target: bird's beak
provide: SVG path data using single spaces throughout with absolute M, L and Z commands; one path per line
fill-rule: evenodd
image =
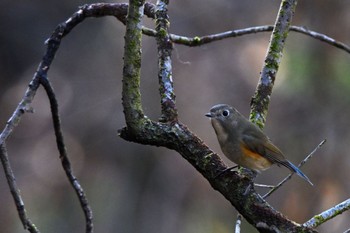
M 213 117 L 212 113 L 206 113 L 205 116 L 211 118 Z

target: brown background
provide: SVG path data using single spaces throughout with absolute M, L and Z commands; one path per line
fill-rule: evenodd
M 67 145 L 75 172 L 84 187 L 93 209 L 96 232 L 175 232 L 233 232 L 237 212 L 221 195 L 212 189 L 206 180 L 177 153 L 166 149 L 139 145 L 124 141 L 117 136 L 117 130 L 125 125 L 121 105 L 121 82 L 124 26 L 113 17 L 99 19 L 88 19 L 65 38 L 49 73 L 58 96 Z M 296 176 L 268 200 L 275 208 L 294 220 L 302 223 L 318 213 L 348 198 L 350 193 L 350 154 L 348 150 L 350 134 L 349 120 L 350 116 L 350 54 L 300 34 L 290 33 L 272 97 L 265 131 L 293 163 L 299 163 L 322 139 L 327 138 L 327 143 L 303 169 L 316 186 L 312 187 Z M 204 114 L 216 103 L 230 103 L 248 117 L 250 99 L 254 92 L 267 48 L 270 33 L 260 33 L 221 41 L 195 48 L 176 45 L 173 54 L 173 77 L 175 84 L 180 120 L 186 124 L 214 150 L 221 154 L 214 132 Z M 44 92 L 40 89 L 34 101 L 35 114 L 26 114 L 8 143 L 10 157 L 29 216 L 42 232 L 84 232 L 84 219 L 75 195 L 62 171 L 54 141 L 48 102 Z M 15 1 L 1 0 L 0 8 L 0 128 L 4 126 L 22 96 L 45 50 L 44 42 L 58 23 L 65 21 L 80 5 L 93 1 L 38 1 Z M 280 2 L 275 0 L 228 1 L 179 0 L 170 2 L 171 33 L 188 36 L 200 36 L 229 30 L 274 23 Z M 299 1 L 293 23 L 328 35 L 350 45 L 350 2 L 341 0 L 331 1 Z M 157 60 L 156 44 L 153 38 L 143 37 L 142 90 L 144 109 L 149 118 L 158 119 L 160 111 L 157 84 Z M 3 173 L 0 172 L 0 232 L 24 232 L 19 219 Z M 349 227 L 349 212 L 319 227 L 321 232 L 342 232 Z M 275 184 L 289 172 L 285 169 L 274 167 L 259 176 L 257 182 Z M 257 232 L 244 224 L 244 232 Z M 145 22 L 149 27 L 154 25 L 148 18 Z

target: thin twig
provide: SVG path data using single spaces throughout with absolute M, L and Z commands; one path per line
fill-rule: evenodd
M 194 47 L 203 45 L 209 43 L 229 38 L 252 34 L 263 32 L 268 32 L 273 30 L 274 26 L 272 25 L 264 25 L 262 26 L 250 27 L 242 29 L 232 30 L 224 32 L 203 36 L 189 37 L 173 34 L 169 34 L 172 42 L 178 44 Z M 125 24 L 128 6 L 128 4 L 124 3 L 96 3 L 92 4 L 87 4 L 79 8 L 83 13 L 84 17 L 82 18 L 93 17 L 114 16 L 123 23 Z M 301 33 L 324 42 L 350 53 L 350 48 L 349 46 L 330 37 L 324 34 L 320 33 L 310 30 L 305 27 L 301 26 L 297 26 L 293 25 L 295 26 L 290 26 L 289 30 L 296 32 Z M 155 5 L 151 3 L 145 2 L 144 13 L 149 17 L 155 19 Z M 146 35 L 156 37 L 157 35 L 156 30 L 148 28 L 143 26 L 141 31 Z
M 240 233 L 241 232 L 241 228 L 242 216 L 241 214 L 237 214 L 237 218 L 235 228 L 235 233 Z
M 274 185 L 270 185 L 260 184 L 254 183 L 254 186 L 262 188 L 272 189 L 276 186 Z
M 336 47 L 349 53 L 350 53 L 350 47 L 344 43 L 338 41 L 324 34 L 313 31 L 310 30 L 304 27 L 292 26 L 291 26 L 290 30 L 293 31 L 301 33 L 319 40 L 327 43 Z
M 30 220 L 26 213 L 25 206 L 24 208 L 24 203 L 20 194 L 20 191 L 17 185 L 15 177 L 9 161 L 6 146 L 6 144 L 4 143 L 0 145 L 0 159 L 4 168 L 5 173 L 8 184 L 13 198 L 19 215 L 19 217 L 25 229 L 32 233 L 38 233 L 40 232 L 36 227 L 34 223 Z
M 272 25 L 262 25 L 264 26 L 259 26 L 233 30 L 204 36 L 198 37 L 189 37 L 172 34 L 169 35 L 173 43 L 189 46 L 192 47 L 199 46 L 228 38 L 232 38 L 241 36 L 245 35 L 254 34 L 262 32 L 269 32 L 273 30 L 274 26 Z M 293 25 L 295 26 L 290 26 L 289 30 L 303 34 L 319 40 L 328 44 L 336 47 L 350 54 L 350 47 L 344 43 L 338 41 L 324 34 L 313 31 L 306 28 L 302 26 L 297 26 Z M 155 36 L 156 32 L 153 30 L 145 27 L 143 29 L 143 33 L 149 36 Z
M 303 224 L 303 226 L 314 228 L 331 219 L 344 212 L 348 210 L 350 210 L 350 199 L 347 199 L 341 203 L 315 216 Z
M 274 187 L 267 193 L 262 197 L 265 199 L 278 189 L 293 176 L 294 173 L 291 173 L 286 177 L 279 183 Z M 299 168 L 303 166 L 308 160 L 312 158 L 312 157 L 318 149 L 323 146 L 326 141 L 326 139 L 322 140 L 306 158 L 300 162 L 298 166 Z
M 5 149 L 5 143 L 19 123 L 24 113 L 27 112 L 35 96 L 40 82 L 46 90 L 50 99 L 51 107 L 53 111 L 56 111 L 54 105 L 57 105 L 57 101 L 52 96 L 49 83 L 46 83 L 47 79 L 47 73 L 63 38 L 65 36 L 74 28 L 84 20 L 89 17 L 99 17 L 107 15 L 112 15 L 120 19 L 127 14 L 127 4 L 93 4 L 83 6 L 68 19 L 64 22 L 58 25 L 50 37 L 46 42 L 47 48 L 46 52 L 24 96 L 15 110 L 11 117 L 7 122 L 3 130 L 0 135 L 0 144 L 3 149 Z M 79 183 L 72 173 L 69 161 L 64 148 L 63 138 L 60 129 L 58 113 L 58 108 L 56 113 L 53 114 L 57 144 L 60 151 L 63 167 L 71 183 L 77 194 L 85 215 L 86 223 L 86 232 L 92 232 L 93 230 L 91 209 L 88 203 L 85 195 Z M 8 178 L 11 191 L 16 185 L 10 181 L 15 179 L 8 160 L 6 154 L 1 153 L 1 157 L 6 175 Z M 154 4 L 146 4 L 145 10 L 151 18 L 154 13 Z M 12 192 L 16 205 L 20 204 L 23 205 L 23 203 L 16 192 Z M 24 206 L 20 208 L 17 208 L 22 221 L 23 222 L 23 214 Z M 29 230 L 34 229 L 33 232 L 35 231 L 34 225 L 29 222 Z M 19 202 L 15 200 L 21 200 Z
M 49 69 L 61 42 L 62 38 L 66 35 L 76 26 L 85 19 L 83 11 L 79 10 L 73 16 L 63 23 L 57 26 L 50 38 L 46 41 L 47 45 L 47 49 L 45 54 L 24 96 L 6 125 L 0 136 L 0 145 L 4 148 L 5 142 L 13 132 L 16 127 L 19 123 L 24 113 L 28 111 L 39 86 L 39 81 L 47 91 L 49 96 L 52 109 L 55 110 L 55 107 L 52 106 L 54 101 L 49 93 L 51 86 L 45 82 L 47 75 Z M 92 232 L 92 215 L 84 193 L 81 188 L 79 183 L 76 178 L 72 175 L 69 164 L 68 158 L 61 154 L 62 163 L 65 163 L 64 168 L 68 175 L 68 177 L 77 193 L 86 217 L 86 232 Z M 5 156 L 1 156 L 3 161 L 4 170 L 8 179 L 12 177 L 15 179 L 9 163 Z M 16 192 L 11 191 L 15 200 L 16 205 L 20 204 L 22 207 L 18 209 L 21 220 L 23 222 L 24 205 Z M 61 150 L 64 145 L 63 141 L 57 133 L 57 129 L 55 128 L 57 138 L 58 146 Z M 26 227 L 33 232 L 37 232 L 33 223 L 25 221 Z M 56 127 L 59 126 L 59 117 L 53 120 Z M 10 188 L 12 191 L 15 184 L 9 182 Z M 55 113 L 53 113 L 53 118 L 55 118 Z

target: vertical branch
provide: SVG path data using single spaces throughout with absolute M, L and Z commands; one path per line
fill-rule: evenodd
M 39 231 L 29 218 L 26 213 L 25 206 L 24 208 L 24 203 L 20 194 L 19 188 L 18 188 L 14 174 L 9 162 L 5 143 L 1 143 L 3 144 L 0 144 L 0 159 L 4 168 L 5 174 L 6 174 L 6 178 L 16 206 L 19 216 L 20 219 L 24 227 L 24 229 L 28 229 L 29 232 L 34 233 L 39 233 Z
M 282 54 L 286 39 L 287 38 L 290 26 L 295 9 L 296 8 L 297 0 L 283 0 L 280 7 L 279 11 L 270 40 L 270 42 L 265 61 L 257 88 L 251 102 L 251 109 L 250 120 L 255 123 L 261 128 L 263 128 L 265 123 L 268 109 L 269 102 L 276 76 L 282 56 Z
M 144 0 L 130 0 L 129 5 L 126 26 L 125 40 L 123 73 L 122 102 L 127 126 L 129 133 L 135 133 L 143 121 L 144 115 L 141 103 L 140 83 L 141 63 L 141 57 L 142 21 L 144 6 Z
M 159 88 L 161 99 L 161 103 L 162 115 L 160 120 L 163 122 L 169 122 L 176 121 L 178 115 L 175 103 L 175 95 L 173 86 L 172 73 L 171 55 L 173 47 L 170 37 L 168 33 L 169 23 L 170 25 L 167 6 L 169 4 L 169 0 L 158 0 L 156 7 L 156 30 L 157 34 L 156 36 L 158 48 L 158 68 Z

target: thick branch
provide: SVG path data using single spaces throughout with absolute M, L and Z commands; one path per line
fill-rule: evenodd
M 218 191 L 243 215 L 246 220 L 262 232 L 275 232 L 276 228 L 281 232 L 316 232 L 311 229 L 303 227 L 289 220 L 280 213 L 275 210 L 256 193 L 250 179 L 241 176 L 233 172 L 228 172 L 217 178 L 216 175 L 226 168 L 218 156 L 207 147 L 198 137 L 188 130 L 186 126 L 180 123 L 167 124 L 149 121 L 143 125 L 138 135 L 129 134 L 129 130 L 125 128 L 120 131 L 120 136 L 125 139 L 131 141 L 147 145 L 163 146 L 177 151 L 188 161 L 207 179 L 214 189 Z
M 255 192 L 251 180 L 232 172 L 226 173 L 218 178 L 215 176 L 225 168 L 219 157 L 215 154 L 196 136 L 184 125 L 176 121 L 164 123 L 151 121 L 143 115 L 139 90 L 140 75 L 141 43 L 141 24 L 143 8 L 142 2 L 134 1 L 130 1 L 130 5 L 128 14 L 126 28 L 123 79 L 123 103 L 127 127 L 120 130 L 120 136 L 127 140 L 147 145 L 163 146 L 177 151 L 197 169 L 203 176 L 207 178 L 211 185 L 228 199 L 245 218 L 261 232 L 275 232 L 277 228 L 282 232 L 294 232 L 298 231 L 311 232 L 315 232 L 311 229 L 305 228 L 289 220 L 271 207 Z
M 141 51 L 141 33 L 148 30 L 141 25 L 141 20 L 144 13 L 151 17 L 155 17 L 154 5 L 141 1 L 131 0 L 129 10 L 127 4 L 99 4 L 85 5 L 64 23 L 58 26 L 53 35 L 48 41 L 48 50 L 23 99 L 8 122 L 0 137 L 1 152 L 0 154 L 2 161 L 6 150 L 5 142 L 19 122 L 23 113 L 30 111 L 30 106 L 40 82 L 45 86 L 46 75 L 62 38 L 87 17 L 99 17 L 107 15 L 113 15 L 126 24 L 125 47 L 123 77 L 123 104 L 127 126 L 120 133 L 121 137 L 127 140 L 149 145 L 163 146 L 177 151 L 197 169 L 203 176 L 207 178 L 211 185 L 230 201 L 245 218 L 261 232 L 275 232 L 277 229 L 282 232 L 293 232 L 297 231 L 308 232 L 314 232 L 313 230 L 292 222 L 269 206 L 254 190 L 250 180 L 233 172 L 229 172 L 215 180 L 216 175 L 225 168 L 220 158 L 209 149 L 200 139 L 174 118 L 172 122 L 164 123 L 151 121 L 143 114 L 139 89 L 140 81 Z M 285 40 L 296 1 L 284 1 L 276 24 L 260 82 L 257 91 L 257 95 L 252 104 L 260 116 L 252 115 L 254 119 L 260 120 L 260 125 L 264 125 L 269 97 L 271 93 L 275 76 L 277 71 Z M 162 24 L 157 31 L 160 40 L 159 47 L 165 42 L 169 44 L 169 34 L 161 34 L 168 29 L 167 18 L 160 14 L 158 18 Z M 261 107 L 257 101 L 257 96 L 266 100 Z M 161 50 L 169 60 L 171 50 Z M 168 99 L 175 104 L 175 97 L 170 94 Z M 170 35 L 172 41 L 181 40 L 174 35 Z M 170 83 L 172 88 L 171 76 L 163 84 Z M 215 37 L 212 41 L 223 38 Z M 168 74 L 171 74 L 171 69 L 167 69 Z M 128 16 L 126 21 L 125 17 L 128 9 Z M 233 33 L 224 35 L 230 37 Z M 199 40 L 195 36 L 194 41 Z M 324 41 L 330 41 L 327 37 Z M 49 85 L 45 89 L 50 90 Z M 153 30 L 147 31 L 152 34 Z M 45 79 L 39 81 L 40 77 Z M 247 33 L 242 31 L 242 35 Z M 55 123 L 59 122 L 59 117 Z

